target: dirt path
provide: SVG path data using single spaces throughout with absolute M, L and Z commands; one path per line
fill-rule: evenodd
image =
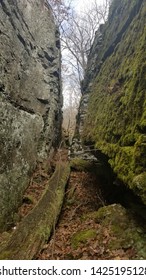
M 97 259 L 130 259 L 134 253 L 132 249 L 109 250 L 108 242 L 111 238 L 110 233 L 107 226 L 103 229 L 102 227 L 102 239 L 100 234 L 98 234 L 101 230 L 102 225 L 95 219 L 95 214 L 99 208 L 103 206 L 105 202 L 102 197 L 100 191 L 100 183 L 95 179 L 91 173 L 79 172 L 73 172 L 72 170 L 66 194 L 65 200 L 60 219 L 52 237 L 48 244 L 46 244 L 41 252 L 37 257 L 37 259 L 45 260 L 49 260 L 53 259 L 55 260 L 78 259 Z

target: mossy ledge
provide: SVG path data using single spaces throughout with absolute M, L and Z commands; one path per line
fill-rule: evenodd
M 35 207 L 22 221 L 18 226 L 14 232 L 1 244 L 0 257 L 1 260 L 16 260 L 14 259 L 21 260 L 29 260 L 33 259 L 38 252 L 49 238 L 53 228 L 57 221 L 62 205 L 65 191 L 65 187 L 67 183 L 70 173 L 70 168 L 68 163 L 63 163 L 61 162 L 57 164 L 56 169 L 50 180 L 46 189 L 44 193 L 38 203 Z
M 71 160 L 70 165 L 70 166 L 72 170 L 81 171 L 89 172 L 94 170 L 96 166 L 97 165 L 93 162 L 89 160 L 86 160 L 76 157 L 75 158 Z

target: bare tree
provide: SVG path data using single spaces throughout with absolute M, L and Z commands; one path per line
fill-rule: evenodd
M 103 0 L 103 4 L 98 5 L 98 0 L 91 0 L 90 5 L 88 8 L 82 10 L 80 13 L 75 11 L 72 4 L 74 0 L 47 0 L 51 6 L 53 10 L 56 21 L 60 29 L 62 52 L 62 69 L 63 89 L 65 102 L 66 106 L 64 107 L 69 107 L 70 109 L 66 111 L 71 115 L 67 118 L 71 124 L 71 119 L 74 114 L 79 103 L 79 99 L 81 95 L 81 89 L 82 81 L 84 77 L 87 65 L 88 56 L 95 37 L 95 34 L 98 29 L 100 24 L 105 22 L 107 18 L 109 6 L 111 0 Z
M 62 27 L 64 23 L 68 21 L 70 13 L 72 9 L 71 6 L 72 0 L 46 0 L 47 4 L 51 6 L 54 16 L 56 23 L 61 30 L 61 25 Z
M 62 48 L 63 63 L 68 64 L 71 72 L 72 70 L 72 76 L 74 74 L 80 86 L 81 86 L 81 81 L 83 80 L 87 64 L 87 60 L 89 52 L 91 48 L 95 35 L 95 33 L 99 27 L 100 23 L 105 23 L 107 17 L 110 0 L 104 0 L 102 5 L 98 5 L 98 0 L 92 0 L 90 7 L 86 8 L 79 13 L 75 12 L 75 11 L 72 5 L 73 0 L 46 0 L 51 5 L 55 17 L 59 27 L 61 36 Z
M 94 0 L 90 8 L 83 10 L 80 14 L 74 11 L 69 15 L 68 21 L 66 26 L 61 26 L 62 38 L 62 47 L 63 51 L 66 50 L 65 54 L 67 54 L 66 59 L 69 63 L 72 70 L 75 74 L 75 76 L 78 76 L 77 82 L 79 82 L 80 86 L 84 76 L 87 64 L 88 55 L 90 51 L 95 35 L 95 33 L 99 27 L 100 24 L 106 22 L 109 6 L 109 0 L 104 1 L 102 6 L 97 4 L 97 0 Z

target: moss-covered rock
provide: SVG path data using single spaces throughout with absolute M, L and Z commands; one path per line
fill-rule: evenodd
M 81 243 L 85 243 L 85 245 L 87 241 L 92 238 L 95 238 L 97 234 L 97 231 L 93 229 L 87 229 L 89 230 L 80 231 L 75 233 L 72 237 L 71 243 L 73 248 L 76 249 L 77 249 L 80 244 Z
M 79 111 L 78 120 L 82 115 L 82 111 L 85 112 L 83 99 L 88 95 L 88 107 L 84 119 L 84 126 L 82 130 L 82 137 L 85 143 L 94 143 L 95 147 L 100 150 L 109 157 L 109 161 L 114 171 L 122 181 L 132 189 L 146 204 L 146 191 L 143 183 L 140 185 L 141 191 L 132 183 L 135 177 L 145 172 L 146 168 L 146 85 L 146 64 L 145 60 L 146 54 L 146 23 L 146 2 L 141 0 L 130 1 L 126 0 L 121 2 L 114 0 L 111 7 L 109 18 L 102 31 L 102 48 L 97 48 L 97 39 L 96 37 L 89 58 L 88 66 L 86 74 L 87 76 L 92 70 L 92 74 L 84 83 L 82 100 Z M 94 72 L 91 66 L 95 66 Z
M 139 193 L 139 195 L 142 199 L 142 200 L 146 205 L 146 172 L 145 172 L 143 173 L 142 173 L 134 177 L 132 184 L 132 188 L 134 189 L 136 193 Z
M 95 168 L 95 163 L 94 163 L 91 161 L 85 160 L 81 158 L 77 157 L 73 159 L 72 159 L 70 163 L 71 169 L 79 171 L 89 171 L 93 170 L 94 166 Z
M 100 244 L 101 244 L 105 243 L 106 245 L 107 250 L 120 250 L 118 249 L 126 250 L 130 249 L 134 250 L 136 258 L 139 259 L 144 259 L 146 258 L 146 254 L 145 250 L 146 246 L 145 230 L 138 226 L 131 216 L 127 211 L 127 210 L 120 205 L 118 204 L 112 204 L 114 205 L 105 206 L 101 208 L 96 212 L 90 213 L 88 215 L 84 216 L 84 219 L 91 218 L 99 224 L 100 224 L 100 227 L 97 234 L 98 234 L 98 240 L 100 240 Z

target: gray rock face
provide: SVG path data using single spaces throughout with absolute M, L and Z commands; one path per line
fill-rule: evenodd
M 59 33 L 55 25 L 51 11 L 48 5 L 46 5 L 44 0 L 0 0 L 0 70 L 1 74 L 0 79 L 0 210 L 0 231 L 6 229 L 12 221 L 15 211 L 18 207 L 24 192 L 28 185 L 31 172 L 34 170 L 37 160 L 42 161 L 47 158 L 52 147 L 56 147 L 60 140 L 62 116 L 61 110 L 62 104 L 62 100 L 60 76 L 60 50 Z
M 92 149 L 91 151 L 90 147 L 84 145 L 84 147 L 81 142 L 81 141 L 76 138 L 73 138 L 71 145 L 69 148 L 68 157 L 69 160 L 76 158 L 78 158 L 84 160 L 89 161 L 93 163 L 97 163 L 98 161 L 96 157 L 92 154 Z

